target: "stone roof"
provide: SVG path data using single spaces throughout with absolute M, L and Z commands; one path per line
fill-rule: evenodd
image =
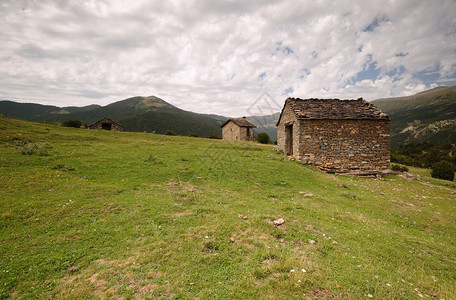
M 90 127 L 97 125 L 95 124 L 104 123 L 109 123 L 119 125 L 117 126 L 122 127 L 121 125 L 108 118 L 104 118 L 100 120 L 93 123 L 87 126 Z
M 353 120 L 358 119 L 385 120 L 389 120 L 389 117 L 379 109 L 372 104 L 360 98 L 357 100 L 323 99 L 309 98 L 311 99 L 289 98 L 285 102 L 284 109 L 287 104 L 293 111 L 298 119 L 330 119 L 334 120 L 341 119 L 349 119 Z M 278 126 L 282 113 L 277 124 Z
M 248 121 L 247 120 L 244 116 L 243 118 L 239 120 L 233 119 L 229 119 L 224 123 L 220 126 L 223 127 L 228 123 L 231 121 L 237 125 L 241 127 L 257 128 L 255 127 L 258 127 Z

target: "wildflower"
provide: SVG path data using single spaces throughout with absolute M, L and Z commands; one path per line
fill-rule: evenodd
M 304 269 L 301 269 L 301 271 L 305 273 L 306 272 L 308 272 Z
M 295 270 L 293 269 L 291 270 L 289 271 L 291 272 L 295 272 Z
M 369 294 L 368 293 L 367 297 L 372 298 L 373 298 L 373 295 Z

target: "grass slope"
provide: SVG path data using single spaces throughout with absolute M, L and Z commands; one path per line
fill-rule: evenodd
M 79 120 L 83 123 L 91 124 L 103 118 L 109 118 L 117 122 L 123 126 L 126 131 L 141 132 L 145 131 L 150 132 L 163 133 L 169 129 L 180 135 L 186 135 L 193 133 L 206 137 L 210 135 L 214 135 L 221 136 L 221 130 L 220 126 L 224 117 L 212 115 L 207 115 L 194 113 L 182 110 L 174 106 L 155 96 L 144 97 L 138 96 L 119 101 L 102 107 L 96 105 L 92 105 L 80 108 L 76 107 L 67 107 L 61 108 L 54 106 L 46 106 L 37 104 L 23 103 L 17 103 L 9 101 L 0 101 L 0 113 L 6 117 L 31 121 L 60 122 L 71 120 Z
M 430 179 L 428 170 L 414 169 L 415 181 L 392 175 L 382 180 L 330 175 L 285 159 L 271 147 L 250 143 L 230 143 L 225 141 L 138 133 L 81 130 L 0 118 L 0 298 L 125 298 L 176 298 L 191 299 L 238 298 L 282 299 L 286 298 L 353 299 L 372 297 L 379 299 L 414 299 L 427 296 L 450 299 L 456 294 L 456 189 L 454 184 Z M 280 217 L 286 221 L 278 228 L 269 222 Z

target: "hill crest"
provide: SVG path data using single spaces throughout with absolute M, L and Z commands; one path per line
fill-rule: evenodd
M 402 97 L 377 99 L 371 102 L 391 117 L 391 123 L 392 145 L 397 146 L 401 144 L 412 143 L 429 142 L 442 144 L 445 143 L 456 143 L 456 86 L 449 87 L 438 87 L 430 90 L 424 91 L 414 95 Z

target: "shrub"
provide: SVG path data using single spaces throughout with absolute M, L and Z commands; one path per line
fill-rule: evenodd
M 412 158 L 405 155 L 398 154 L 391 152 L 391 162 L 399 163 L 400 164 L 412 166 L 421 167 L 421 165 L 416 163 Z
M 190 137 L 199 137 L 199 135 L 198 134 L 193 132 L 194 133 L 190 133 L 189 136 Z
M 439 161 L 441 162 L 434 163 L 431 168 L 432 169 L 431 176 L 434 178 L 442 179 L 452 181 L 454 180 L 455 165 L 452 163 L 448 161 Z
M 81 121 L 79 120 L 67 120 L 62 123 L 63 126 L 68 127 L 80 128 L 82 125 Z
M 257 137 L 257 141 L 260 143 L 264 144 L 268 144 L 270 142 L 270 138 L 268 134 L 265 132 L 261 132 L 259 133 L 258 133 Z
M 165 135 L 169 135 L 172 136 L 177 135 L 171 130 L 167 130 L 165 133 Z
M 397 164 L 392 164 L 391 166 L 391 170 L 394 171 L 404 172 L 408 172 L 409 170 L 406 166 L 402 166 Z
M 210 139 L 220 139 L 220 137 L 214 134 L 212 134 L 207 137 Z

